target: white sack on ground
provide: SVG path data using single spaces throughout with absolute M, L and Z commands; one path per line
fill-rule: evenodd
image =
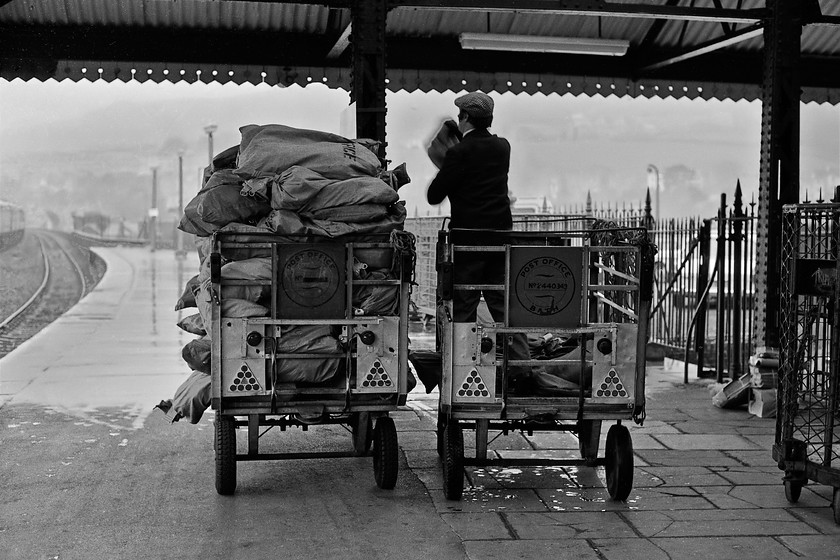
M 298 165 L 313 170 L 328 178 L 335 179 L 345 179 L 362 175 L 375 176 L 382 170 L 378 157 L 363 144 L 334 134 L 273 124 L 264 126 L 248 125 L 240 128 L 241 135 L 240 152 L 236 174 L 244 180 L 253 178 L 280 174 L 291 166 Z

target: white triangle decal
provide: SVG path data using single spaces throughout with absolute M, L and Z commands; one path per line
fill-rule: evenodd
M 595 396 L 598 397 L 628 397 L 629 395 L 626 388 L 620 379 L 615 369 L 611 368 L 609 372 L 598 387 L 596 387 Z
M 381 360 L 375 360 L 369 371 L 366 375 L 362 383 L 362 387 L 392 387 L 392 382 L 388 374 L 380 361 Z
M 247 363 L 243 363 L 232 382 L 230 387 L 230 391 L 235 392 L 253 391 L 262 390 L 262 388 Z
M 489 390 L 476 369 L 472 369 L 465 379 L 463 383 L 459 388 L 457 393 L 459 397 L 486 397 L 490 396 Z

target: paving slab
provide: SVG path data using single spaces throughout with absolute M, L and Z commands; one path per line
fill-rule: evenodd
M 634 559 L 645 560 L 675 560 L 680 557 L 669 555 L 650 540 L 636 537 L 638 538 L 596 538 L 592 540 L 592 545 L 605 560 L 623 560 Z
M 494 483 L 497 488 L 579 488 L 578 484 L 574 477 L 564 468 L 560 466 L 541 466 L 539 467 L 499 467 L 469 468 L 470 479 L 475 485 L 487 488 L 489 483 Z
M 465 542 L 467 557 L 471 560 L 509 560 L 514 558 L 521 560 L 544 560 L 548 558 L 568 558 L 578 560 L 599 560 L 598 553 L 586 541 L 578 540 L 534 540 L 498 541 L 493 540 L 489 541 L 469 541 Z
M 617 512 L 575 512 L 569 511 L 535 514 L 507 513 L 506 518 L 514 533 L 518 539 L 529 540 L 593 539 L 608 536 L 616 538 L 623 537 L 627 538 L 636 536 L 633 529 Z
M 781 536 L 778 540 L 792 551 L 801 557 L 810 560 L 836 560 L 840 554 L 840 541 L 836 535 L 820 535 L 810 536 Z
M 771 485 L 778 482 L 781 485 L 784 472 L 780 470 L 776 466 L 764 467 L 763 466 L 751 467 L 740 466 L 736 467 L 722 467 L 714 466 L 709 468 L 732 484 L 747 486 L 754 485 Z
M 472 513 L 506 512 L 545 512 L 549 509 L 533 489 L 502 489 L 464 488 L 462 500 L 457 501 L 447 500 L 441 491 L 430 490 L 430 494 L 436 508 L 439 513 L 467 512 Z
M 715 560 L 743 560 L 747 558 L 783 560 L 802 559 L 798 555 L 790 550 L 780 541 L 768 536 L 759 536 L 755 537 L 719 537 L 685 538 L 668 538 L 652 539 L 653 543 L 667 554 L 668 558 L 683 560 L 707 560 L 711 557 Z
M 669 434 L 665 434 L 654 436 L 656 440 L 668 449 L 693 450 L 701 449 L 716 450 L 754 450 L 761 449 L 762 447 L 746 438 L 742 436 L 730 433 L 726 434 L 705 434 L 681 434 L 677 435 Z
M 744 509 L 730 510 L 708 509 L 637 512 L 632 511 L 625 513 L 625 518 L 642 536 L 663 538 L 668 537 L 710 537 L 784 535 L 799 534 L 818 534 L 815 529 L 803 523 L 785 509 Z
M 707 467 L 734 467 L 744 465 L 741 461 L 725 452 L 718 450 L 704 450 L 682 449 L 678 450 L 668 449 L 652 449 L 640 450 L 634 448 L 635 454 L 651 466 L 683 467 L 701 465 Z
M 801 507 L 814 507 L 827 506 L 830 502 L 807 487 L 803 488 L 800 498 L 796 504 L 790 504 L 785 497 L 783 485 L 780 478 L 776 484 L 764 485 L 751 485 L 698 487 L 696 490 L 717 506 L 723 509 L 754 508 L 787 508 L 791 511 Z
M 552 511 L 605 512 L 613 511 L 618 512 L 702 509 L 714 509 L 714 505 L 692 488 L 671 488 L 649 489 L 633 487 L 626 501 L 613 501 L 605 488 L 553 489 L 538 489 L 537 493 Z
M 465 513 L 445 513 L 440 515 L 463 541 L 486 540 L 512 540 L 517 537 L 511 530 L 509 522 L 504 518 L 510 515 L 496 512 L 486 513 L 463 512 Z

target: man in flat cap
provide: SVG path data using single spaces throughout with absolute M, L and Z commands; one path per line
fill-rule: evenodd
M 448 148 L 439 172 L 428 187 L 427 199 L 430 204 L 438 204 L 448 197 L 451 210 L 450 228 L 455 229 L 486 230 L 509 230 L 513 227 L 508 190 L 508 176 L 510 161 L 510 145 L 508 141 L 489 132 L 493 117 L 494 102 L 487 94 L 474 92 L 458 97 L 454 103 L 459 108 L 458 129 L 462 135 L 462 140 Z M 454 258 L 454 283 L 459 284 L 504 284 L 505 278 L 504 254 L 499 252 L 457 252 Z M 495 322 L 504 322 L 505 311 L 504 292 L 497 290 L 456 290 L 453 296 L 454 322 L 475 322 L 481 293 Z M 453 231 L 453 241 L 460 245 L 496 245 L 506 242 L 507 235 L 489 232 L 471 232 Z M 509 351 L 508 359 L 530 359 L 526 335 L 514 335 Z M 519 367 L 511 370 L 513 376 L 525 376 L 531 369 Z

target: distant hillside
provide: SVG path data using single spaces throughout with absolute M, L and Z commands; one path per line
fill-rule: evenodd
M 65 211 L 72 207 L 104 209 L 143 217 L 150 203 L 152 167 L 158 168 L 159 206 L 177 204 L 178 152 L 183 150 L 184 196 L 188 201 L 198 186 L 200 169 L 207 164 L 208 139 L 203 127 L 209 123 L 218 125 L 213 144 L 216 152 L 238 143 L 240 125 L 276 123 L 341 133 L 340 124 L 350 102 L 347 92 L 317 86 L 286 88 L 134 84 L 0 83 L 0 197 Z M 511 190 L 519 197 L 548 197 L 555 207 L 583 204 L 589 192 L 597 205 L 636 204 L 643 200 L 647 187 L 656 187 L 646 170 L 651 163 L 660 169 L 661 216 L 714 215 L 722 192 L 731 194 L 738 179 L 748 195 L 757 191 L 760 130 L 760 104 L 750 103 L 543 96 L 517 96 L 496 94 L 496 117 L 491 131 L 512 141 Z M 413 182 L 399 191 L 409 206 L 409 215 L 438 212 L 425 202 L 425 188 L 437 172 L 425 154 L 426 143 L 444 117 L 455 117 L 454 93 L 406 94 L 389 94 L 387 120 L 388 156 L 393 165 L 406 162 Z M 802 191 L 840 184 L 837 108 L 803 108 Z

